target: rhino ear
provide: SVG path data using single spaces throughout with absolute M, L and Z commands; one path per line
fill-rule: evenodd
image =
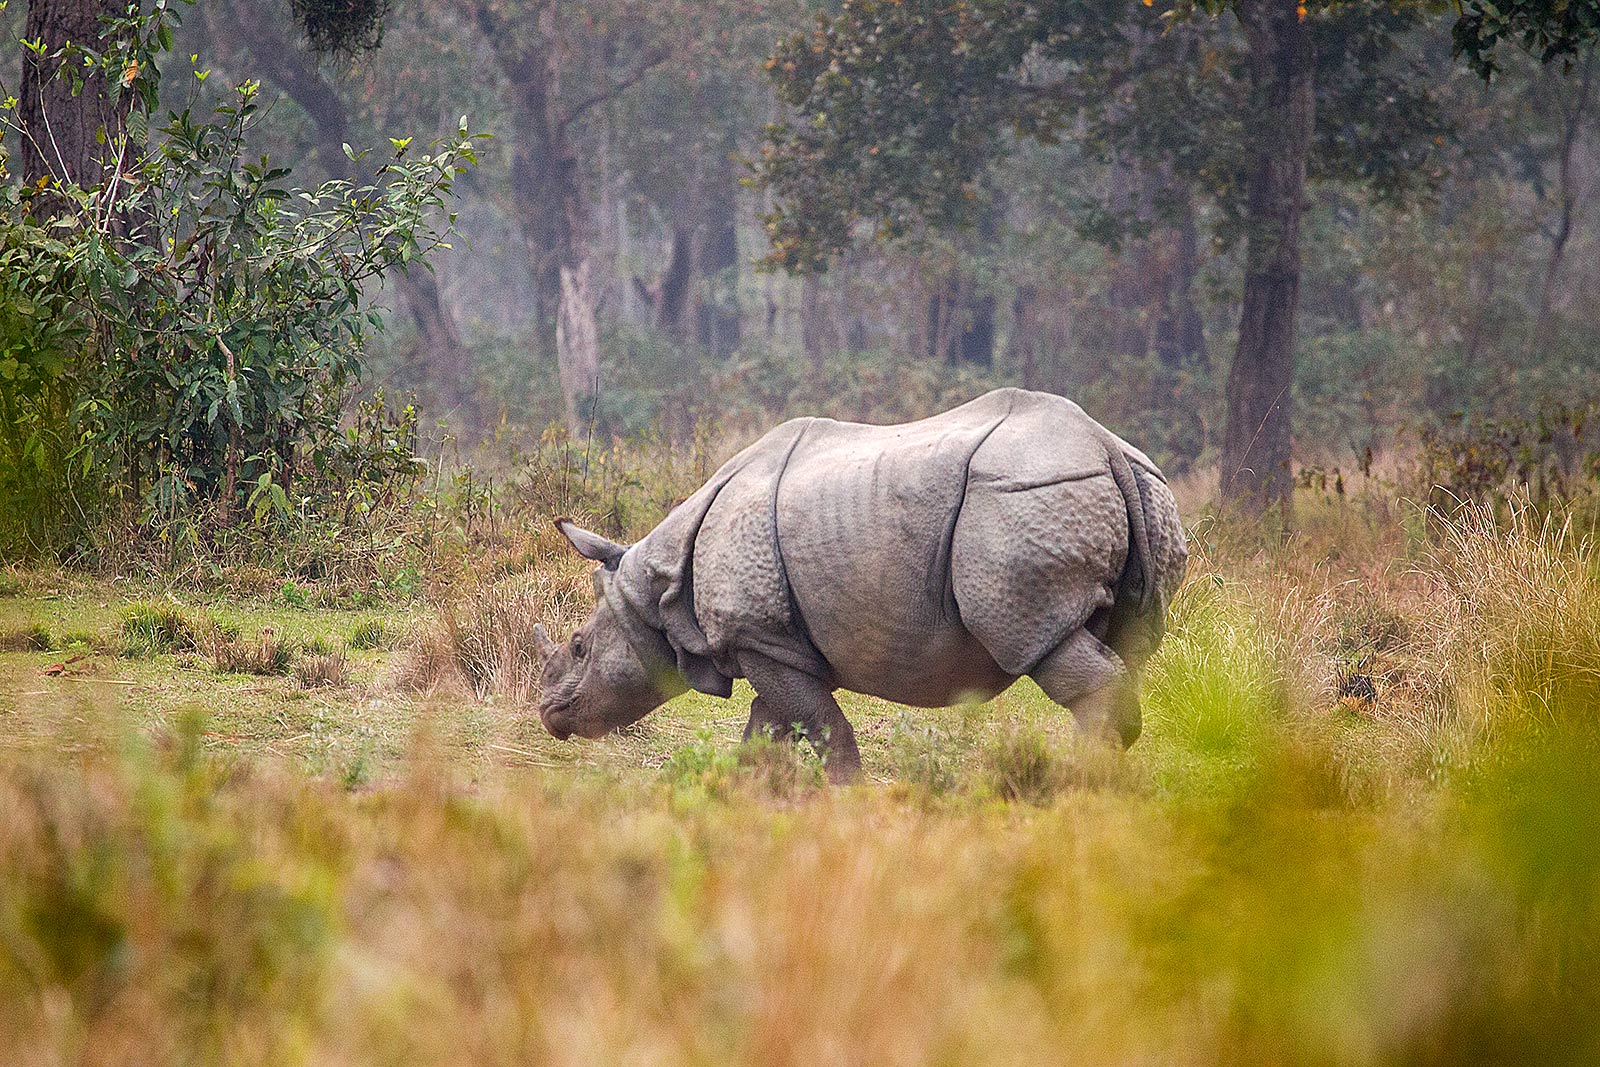
M 580 527 L 569 518 L 558 518 L 555 524 L 560 533 L 566 538 L 580 556 L 601 563 L 608 571 L 616 569 L 627 547 Z

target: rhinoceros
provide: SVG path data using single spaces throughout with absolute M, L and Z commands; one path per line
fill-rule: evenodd
M 899 425 L 869 425 L 806 417 L 783 423 L 733 457 L 639 542 L 621 545 L 562 518 L 556 523 L 577 553 L 601 565 L 593 572 L 596 611 L 563 646 L 538 631 L 544 656 L 537 710 L 554 737 L 595 737 L 634 722 L 687 688 L 727 698 L 735 678 L 747 678 L 756 694 L 744 736 L 765 730 L 784 740 L 804 736 L 821 754 L 830 780 L 848 781 L 861 767 L 854 733 L 833 695 L 840 688 L 923 708 L 989 698 L 1027 675 L 1084 728 L 1129 746 L 1141 731 L 1137 673 L 1162 639 L 1167 608 L 1184 574 L 1188 550 L 1172 494 L 1154 463 L 1063 397 L 1002 388 L 934 417 Z

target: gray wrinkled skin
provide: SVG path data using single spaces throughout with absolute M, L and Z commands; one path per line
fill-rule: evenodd
M 565 646 L 547 645 L 539 715 L 553 735 L 593 737 L 635 721 L 686 688 L 727 697 L 734 678 L 747 677 L 758 694 L 745 732 L 806 737 L 823 752 L 831 779 L 846 780 L 860 768 L 854 735 L 832 695 L 840 687 L 919 707 L 989 698 L 1026 674 L 1091 731 L 1130 745 L 1140 730 L 1137 672 L 1162 639 L 1167 608 L 1183 577 L 1188 551 L 1172 496 L 1155 465 L 1064 398 L 1003 388 L 935 417 L 904 425 L 874 426 L 808 418 L 782 424 L 733 458 L 643 540 L 623 547 L 560 519 L 559 526 L 580 554 L 595 561 L 596 612 Z

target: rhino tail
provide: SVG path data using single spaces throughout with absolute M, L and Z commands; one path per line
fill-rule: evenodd
M 1130 592 L 1135 562 L 1138 570 L 1137 615 L 1143 616 L 1148 612 L 1157 592 L 1159 581 L 1142 494 L 1134 471 L 1121 440 L 1109 431 L 1101 430 L 1112 477 L 1125 501 L 1129 528 L 1129 562 L 1125 566 L 1118 593 Z

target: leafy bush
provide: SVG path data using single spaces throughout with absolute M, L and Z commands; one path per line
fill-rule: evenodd
M 350 391 L 360 375 L 366 341 L 383 321 L 362 303 L 364 290 L 391 270 L 410 268 L 444 242 L 454 218 L 443 211 L 456 177 L 476 159 L 465 122 L 433 151 L 413 151 L 410 139 L 393 140 L 393 154 L 367 186 L 334 180 L 314 189 L 292 189 L 288 170 L 247 155 L 259 111 L 259 83 L 245 80 L 209 116 L 195 111 L 196 94 L 155 131 L 145 118 L 155 106 L 157 60 L 171 41 L 172 8 L 161 5 L 118 21 L 107 53 L 81 52 L 139 99 L 126 131 L 106 147 L 120 158 L 129 143 L 148 142 L 126 180 L 91 189 L 52 186 L 55 217 L 48 229 L 33 218 L 33 187 L 0 184 L 0 485 L 0 548 L 41 552 L 82 545 L 102 503 L 131 506 L 141 525 L 159 532 L 171 551 L 203 538 L 192 527 L 203 518 L 225 528 L 246 516 L 254 525 L 283 524 L 315 513 L 349 521 L 374 495 L 369 483 L 416 476 L 414 413 L 361 412 L 351 428 L 344 425 Z

